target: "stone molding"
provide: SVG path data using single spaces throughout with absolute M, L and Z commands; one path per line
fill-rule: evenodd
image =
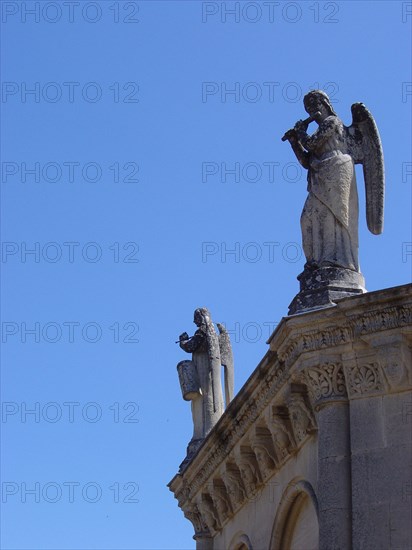
M 388 307 L 369 312 L 343 317 L 340 324 L 335 321 L 332 326 L 325 323 L 325 327 L 315 329 L 303 330 L 289 339 L 285 339 L 276 349 L 279 359 L 287 367 L 291 366 L 302 353 L 318 351 L 352 343 L 362 336 L 392 329 L 400 328 L 412 325 L 412 304 L 408 304 L 397 307 Z M 273 341 L 273 335 L 270 341 L 271 345 Z M 336 311 L 337 308 L 329 308 Z
M 196 536 L 214 536 L 236 512 L 262 488 L 265 484 L 316 431 L 316 410 L 328 403 L 356 399 L 411 387 L 412 377 L 410 370 L 411 361 L 412 317 L 412 285 L 374 293 L 374 301 L 369 294 L 342 300 L 327 315 L 321 310 L 283 319 L 270 340 L 270 349 L 193 458 L 169 484 L 186 516 L 193 524 Z

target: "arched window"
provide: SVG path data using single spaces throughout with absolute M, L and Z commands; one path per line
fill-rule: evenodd
M 232 539 L 231 544 L 230 542 L 229 549 L 232 550 L 253 550 L 249 539 L 248 536 L 243 533 L 237 533 Z
M 311 485 L 307 481 L 301 480 L 297 480 L 289 483 L 282 496 L 277 512 L 271 538 L 270 550 L 318 550 L 319 542 L 318 506 L 316 496 Z

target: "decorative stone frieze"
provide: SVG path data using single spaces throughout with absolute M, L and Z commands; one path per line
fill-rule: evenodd
M 322 322 L 322 328 L 313 329 L 311 325 L 302 327 L 302 330 L 281 342 L 275 351 L 274 346 L 278 345 L 273 336 L 269 341 L 272 350 L 277 352 L 279 358 L 288 368 L 302 353 L 332 348 L 345 344 L 350 344 L 361 336 L 406 326 L 412 324 L 412 306 L 408 304 L 397 307 L 388 307 L 370 312 L 363 312 L 345 316 L 340 319 L 334 319 L 333 326 L 324 310 L 326 320 Z M 337 308 L 329 308 L 335 312 Z M 348 301 L 344 300 L 341 305 Z
M 296 335 L 291 342 L 285 342 L 278 354 L 280 359 L 284 362 L 287 367 L 291 366 L 302 353 L 317 351 L 324 349 L 329 349 L 340 345 L 347 344 L 353 341 L 353 331 L 350 325 L 343 327 L 329 327 L 320 331 L 311 329 L 304 333 Z
M 392 306 L 362 313 L 361 315 L 357 314 L 351 315 L 349 318 L 349 322 L 353 329 L 354 338 L 359 336 L 402 327 L 410 325 L 412 322 L 412 306 L 409 304 L 399 307 L 394 307 Z

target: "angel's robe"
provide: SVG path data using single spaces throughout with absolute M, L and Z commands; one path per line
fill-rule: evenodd
M 200 385 L 201 394 L 191 401 L 194 430 L 192 440 L 196 440 L 203 439 L 210 431 L 224 412 L 223 395 L 221 381 L 221 369 L 218 338 L 215 332 L 202 327 L 197 330 L 192 338 L 186 341 L 180 343 L 181 348 L 187 352 L 192 354 L 192 360 L 197 373 Z
M 354 161 L 347 151 L 345 127 L 337 116 L 328 116 L 320 125 L 313 135 L 306 138 L 302 143 L 309 153 L 308 189 L 309 193 L 301 217 L 302 239 L 304 252 L 309 266 L 318 267 L 335 266 L 359 271 L 358 254 L 358 201 Z

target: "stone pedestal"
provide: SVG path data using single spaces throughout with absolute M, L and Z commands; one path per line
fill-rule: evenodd
M 334 305 L 336 300 L 353 295 L 361 294 L 366 292 L 364 278 L 362 274 L 352 270 L 336 267 L 324 267 L 316 269 L 306 269 L 297 277 L 300 283 L 300 291 L 294 298 L 289 307 L 289 315 L 300 313 L 320 308 Z

